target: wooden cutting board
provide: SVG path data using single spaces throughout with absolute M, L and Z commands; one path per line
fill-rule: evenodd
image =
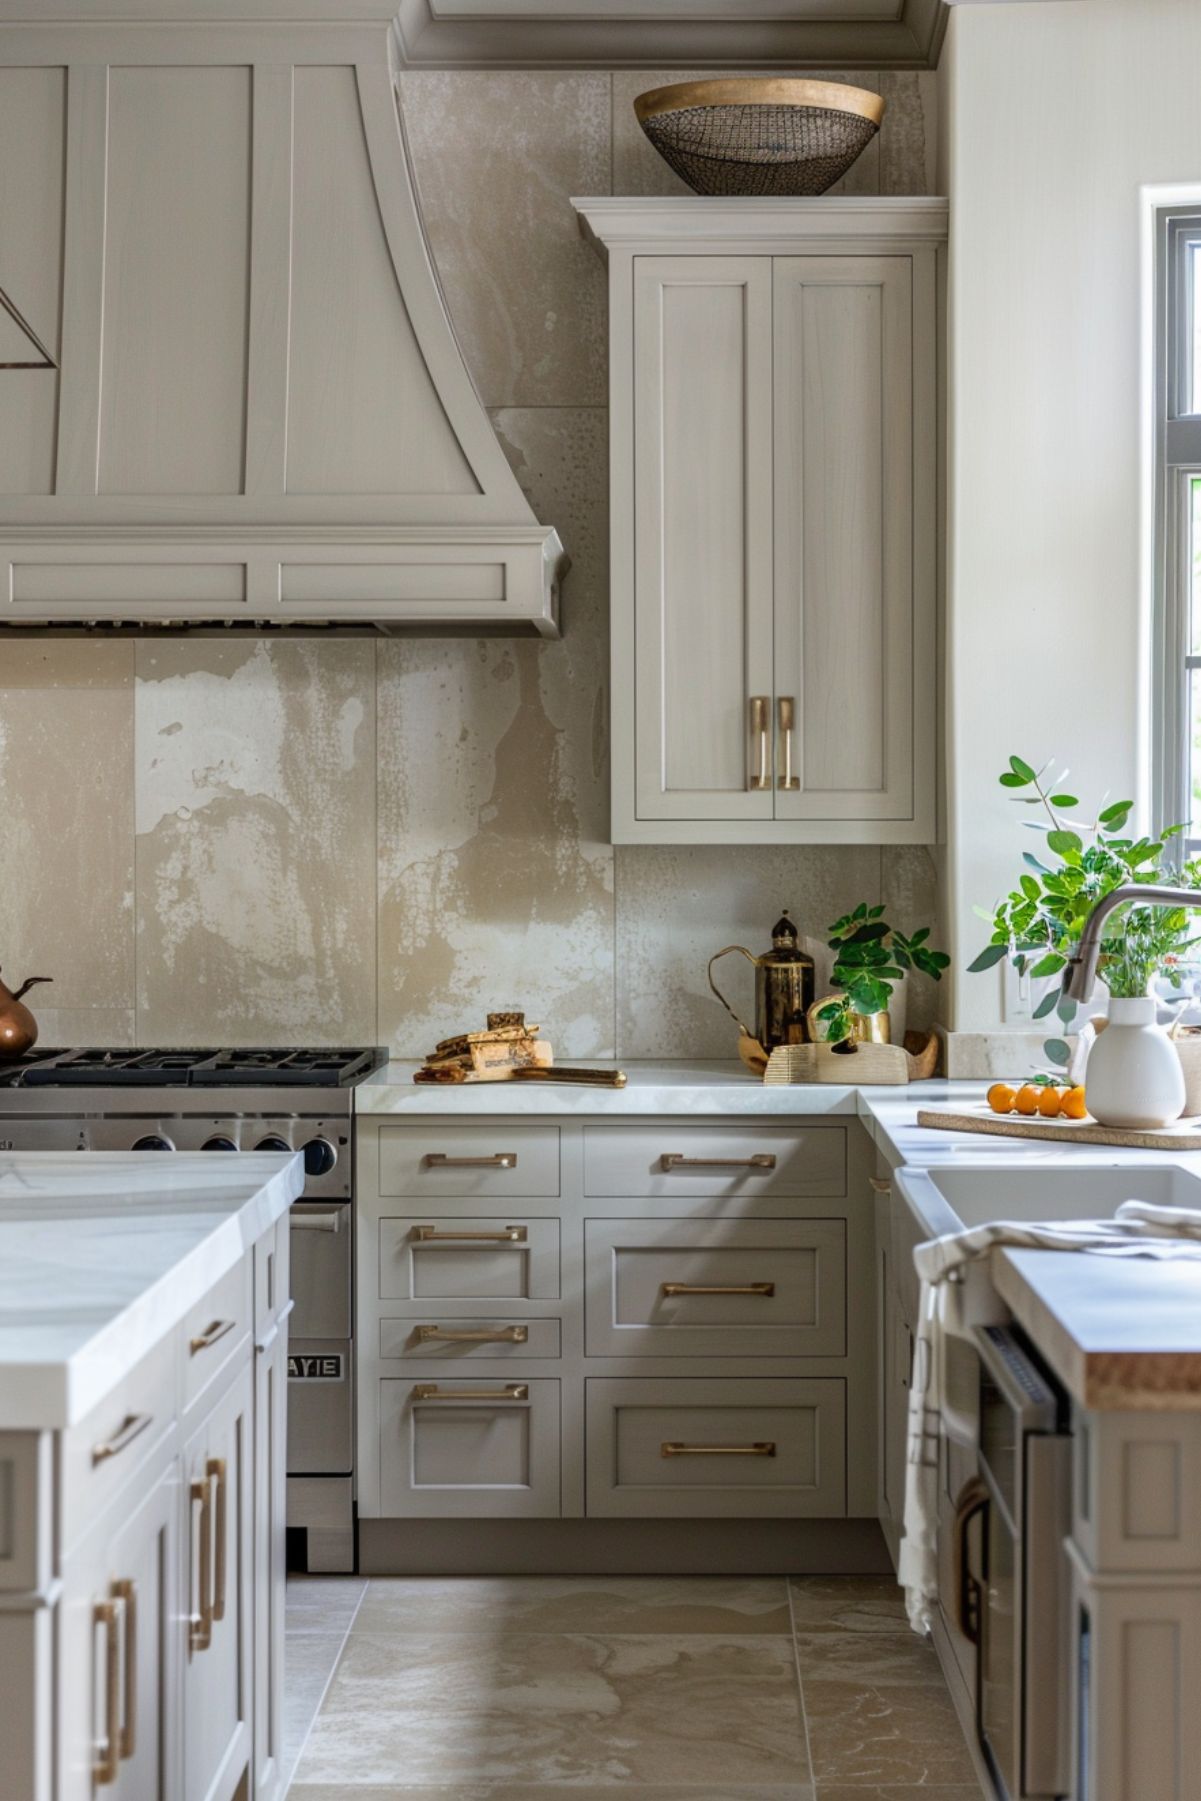
M 1170 1151 L 1174 1152 L 1201 1151 L 1201 1118 L 1182 1119 L 1165 1128 L 1145 1129 L 1104 1126 L 1092 1120 L 1076 1121 L 1025 1117 L 1017 1114 L 997 1115 L 984 1104 L 975 1109 L 956 1112 L 939 1110 L 919 1109 L 916 1123 L 922 1127 L 951 1130 L 1015 1139 L 1019 1138 Z

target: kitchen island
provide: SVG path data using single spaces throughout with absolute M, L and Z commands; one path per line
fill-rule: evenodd
M 240 1157 L 30 1153 L 0 1156 L 0 1664 L 6 1671 L 6 1705 L 0 1713 L 0 1752 L 6 1801 L 72 1801 L 117 1783 L 121 1797 L 230 1801 L 236 1793 L 271 1798 L 281 1792 L 282 1617 L 289 1207 L 304 1186 L 301 1158 L 259 1153 Z

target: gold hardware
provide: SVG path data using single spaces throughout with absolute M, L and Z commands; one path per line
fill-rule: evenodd
M 215 1320 L 199 1335 L 190 1339 L 190 1355 L 195 1355 L 207 1349 L 229 1333 L 234 1330 L 235 1322 L 231 1320 Z
M 528 1342 L 528 1327 L 524 1325 L 514 1325 L 502 1328 L 474 1330 L 448 1330 L 438 1325 L 420 1325 L 415 1330 L 419 1342 L 472 1343 L 499 1343 L 522 1344 Z
M 754 771 L 748 778 L 748 789 L 752 791 L 768 790 L 771 786 L 770 769 L 770 696 L 752 696 L 749 703 L 751 736 L 754 741 Z
M 193 1481 L 190 1488 L 190 1498 L 193 1506 L 199 1501 L 198 1614 L 192 1617 L 189 1628 L 189 1649 L 198 1653 L 210 1648 L 212 1639 L 212 1603 L 211 1596 L 212 1572 L 211 1540 L 212 1536 L 212 1482 L 207 1476 L 203 1481 Z
M 793 739 L 795 724 L 795 708 L 793 696 L 780 696 L 778 700 L 778 729 L 783 765 L 782 771 L 778 777 L 777 786 L 780 790 L 799 790 L 799 777 L 793 773 Z
M 777 1444 L 772 1440 L 744 1445 L 694 1445 L 667 1442 L 661 1443 L 661 1455 L 665 1458 L 684 1456 L 734 1456 L 775 1457 Z
M 884 1195 L 890 1194 L 892 1185 L 890 1178 L 882 1178 L 874 1176 L 869 1178 L 871 1187 L 876 1193 Z
M 436 1384 L 414 1384 L 412 1392 L 413 1401 L 470 1401 L 519 1402 L 529 1400 L 529 1384 L 506 1384 L 503 1389 L 471 1389 L 443 1390 Z
M 227 1525 L 227 1465 L 223 1458 L 209 1458 L 206 1463 L 206 1475 L 216 1482 L 215 1522 L 216 1554 L 212 1615 L 214 1621 L 221 1621 L 225 1618 L 227 1561 L 226 1533 Z
M 616 1089 L 625 1088 L 628 1080 L 625 1070 L 602 1070 L 561 1066 L 533 1066 L 516 1068 L 509 1072 L 509 1079 L 529 1083 L 537 1082 L 597 1086 Z
M 691 107 L 726 105 L 777 105 L 812 106 L 856 113 L 879 125 L 887 104 L 880 94 L 846 84 L 799 78 L 777 77 L 745 78 L 720 78 L 673 84 L 647 91 L 636 98 L 633 107 L 640 122 L 657 115 Z
M 439 1168 L 483 1168 L 516 1169 L 518 1160 L 516 1152 L 500 1152 L 489 1155 L 474 1157 L 467 1156 L 455 1157 L 440 1153 L 427 1153 L 424 1160 L 428 1166 Z
M 698 1295 L 704 1296 L 737 1295 L 775 1297 L 775 1284 L 771 1281 L 739 1285 L 693 1285 L 681 1283 L 662 1283 L 662 1292 L 665 1297 Z
M 415 1240 L 422 1243 L 445 1242 L 469 1242 L 524 1243 L 527 1238 L 527 1229 L 523 1226 L 508 1226 L 498 1231 L 440 1231 L 435 1226 L 423 1224 L 413 1227 L 412 1234 Z
M 136 1747 L 137 1707 L 137 1588 L 133 1579 L 122 1579 L 114 1582 L 111 1587 L 112 1597 L 123 1604 L 125 1653 L 124 1662 L 124 1718 L 120 1733 L 119 1754 L 124 1761 L 134 1756 Z
M 92 1452 L 93 1467 L 118 1455 L 151 1425 L 154 1416 L 150 1414 L 128 1414 L 112 1438 L 94 1445 Z
M 777 1160 L 774 1154 L 758 1153 L 746 1158 L 694 1158 L 672 1153 L 663 1153 L 660 1159 L 661 1167 L 665 1172 L 686 1169 L 705 1169 L 742 1168 L 759 1171 L 770 1171 L 775 1169 Z
M 120 1755 L 119 1680 L 118 1603 L 110 1600 L 96 1604 L 93 1616 L 94 1624 L 103 1627 L 105 1634 L 104 1687 L 105 1743 L 93 1771 L 95 1786 L 110 1785 L 117 1779 Z
M 815 983 L 814 960 L 799 948 L 799 934 L 786 909 L 772 929 L 772 948 L 758 957 L 741 945 L 726 946 L 709 960 L 708 973 L 709 987 L 744 1036 L 754 1040 L 767 1055 L 780 1045 L 800 1043 L 815 1035 L 806 1029 L 806 1014 L 813 1000 Z M 714 982 L 714 966 L 723 958 L 736 952 L 744 957 L 755 971 L 755 1022 L 753 1031 L 736 1012 Z

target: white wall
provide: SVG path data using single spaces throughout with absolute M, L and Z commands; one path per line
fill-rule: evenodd
M 1037 761 L 1056 754 L 1072 764 L 1074 793 L 1143 796 L 1146 779 L 1144 552 L 1141 547 L 1140 185 L 1201 180 L 1201 0 L 1036 0 L 955 8 L 942 71 L 943 162 L 951 195 L 948 642 L 948 872 L 956 965 L 962 970 L 988 936 L 972 906 L 989 906 L 1008 888 L 1033 837 L 995 779 L 1012 751 Z M 960 1031 L 984 1031 L 1001 1023 L 997 972 L 956 978 L 953 1025 Z

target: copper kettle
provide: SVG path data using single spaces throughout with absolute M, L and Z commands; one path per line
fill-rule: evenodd
M 814 997 L 814 962 L 799 946 L 797 928 L 786 909 L 772 930 L 772 949 L 757 957 L 740 945 L 728 946 L 714 955 L 709 964 L 709 982 L 711 989 L 746 1037 L 754 1039 L 766 1054 L 781 1044 L 797 1044 L 807 1041 L 806 1016 Z M 737 951 L 755 967 L 755 1028 L 752 1033 L 721 993 L 713 979 L 713 967 L 721 958 Z
M 37 1023 L 31 1011 L 22 1002 L 22 998 L 34 984 L 50 982 L 52 978 L 34 976 L 29 978 L 13 993 L 0 979 L 0 1060 L 19 1058 L 36 1043 L 38 1035 Z

